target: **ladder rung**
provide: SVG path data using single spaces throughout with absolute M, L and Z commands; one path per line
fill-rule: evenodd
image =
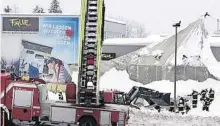
M 97 3 L 99 1 L 95 0 L 89 0 L 88 3 L 92 4 L 93 3 Z
M 97 29 L 93 27 L 88 27 L 87 25 L 86 30 L 95 30 L 96 32 Z
M 95 72 L 93 71 L 87 71 L 87 75 L 89 76 L 93 76 Z
M 88 15 L 88 17 L 97 17 L 97 15 Z
M 97 10 L 97 6 L 88 6 L 88 9 L 91 10 Z
M 89 27 L 96 27 L 97 25 L 97 23 L 87 23 L 85 24 Z
M 83 91 L 79 93 L 85 94 L 85 91 Z M 97 92 L 92 92 L 93 94 Z
M 89 6 L 97 6 L 97 1 L 90 1 L 88 2 Z
M 95 33 L 87 33 L 86 36 L 95 36 L 96 38 L 97 34 Z
M 95 3 L 91 3 L 90 1 L 89 6 L 97 6 L 97 3 L 93 2 Z
M 86 36 L 86 37 L 94 39 L 97 37 L 95 36 Z
M 88 16 L 93 15 L 90 17 L 97 17 L 97 12 L 88 12 Z
M 89 12 L 97 12 L 97 8 L 98 7 L 94 6 L 89 8 Z
M 95 66 L 87 66 L 87 69 L 95 69 Z
M 97 17 L 89 17 L 88 20 L 97 20 Z
M 96 44 L 87 44 L 86 46 L 89 48 L 95 48 L 96 46 Z

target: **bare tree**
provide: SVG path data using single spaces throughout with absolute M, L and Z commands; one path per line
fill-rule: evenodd
M 12 11 L 12 10 L 9 6 L 8 4 L 4 9 L 4 12 L 7 13 L 11 13 Z
M 143 24 L 137 23 L 137 22 L 125 19 L 123 17 L 119 17 L 113 18 L 115 17 L 109 17 L 111 18 L 122 21 L 126 23 L 126 37 L 130 38 L 139 37 L 139 38 L 146 37 L 148 34 L 146 32 L 145 26 Z
M 19 13 L 19 9 L 17 5 L 14 5 L 12 9 L 12 12 L 15 13 Z
M 147 35 L 145 27 L 143 24 L 139 24 L 136 26 L 137 30 L 136 28 L 137 34 L 136 32 L 137 36 L 138 37 L 146 37 Z
M 58 0 L 52 0 L 49 11 L 49 13 L 62 13 L 62 12 L 61 8 L 59 4 L 60 4 Z
M 1 69 L 6 69 L 7 62 L 6 61 L 4 58 L 1 58 Z
M 126 23 L 126 37 L 129 37 L 127 38 L 132 37 L 133 30 L 132 32 L 133 27 L 130 23 Z
M 45 13 L 43 8 L 38 5 L 36 5 L 33 10 L 33 13 Z

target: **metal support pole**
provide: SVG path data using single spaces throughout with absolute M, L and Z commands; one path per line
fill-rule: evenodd
M 174 70 L 175 68 L 174 72 L 175 70 L 174 75 L 174 103 L 175 109 L 177 107 L 177 103 L 176 94 L 176 72 L 177 58 L 177 27 L 175 27 L 175 65 Z
M 220 22 L 218 18 L 217 20 L 217 33 L 219 30 L 219 22 Z
M 177 108 L 177 104 L 176 89 L 176 79 L 177 81 L 176 77 L 177 70 L 176 72 L 176 70 L 177 66 L 176 68 L 177 64 L 177 28 L 180 27 L 181 21 L 179 21 L 179 23 L 174 24 L 173 27 L 175 27 L 175 58 L 174 73 L 174 102 L 175 110 Z

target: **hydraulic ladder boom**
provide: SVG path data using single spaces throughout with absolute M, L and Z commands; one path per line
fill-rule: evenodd
M 81 106 L 93 107 L 98 106 L 100 105 L 99 100 L 100 102 L 99 89 L 99 69 L 101 57 L 101 47 L 103 39 L 104 17 L 104 13 L 103 13 L 105 9 L 103 0 L 82 0 L 81 7 L 81 31 L 80 38 L 81 44 L 80 42 L 79 61 L 79 75 L 77 99 L 78 104 L 83 105 Z

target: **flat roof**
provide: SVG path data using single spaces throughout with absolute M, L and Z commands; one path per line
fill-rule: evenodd
M 80 17 L 80 14 L 76 14 L 72 15 L 71 14 L 67 14 L 63 13 L 65 14 L 55 13 L 1 13 L 1 16 L 13 17 L 14 16 L 25 16 L 23 15 L 28 16 L 34 16 L 32 17 L 36 16 L 40 16 L 38 17 L 45 16 L 51 16 L 66 17 Z M 105 17 L 105 21 L 106 21 L 122 24 L 126 24 L 126 22 L 114 19 L 107 17 Z
M 105 39 L 103 43 L 103 45 L 147 45 L 151 43 L 156 43 L 161 42 L 166 39 L 168 38 L 168 36 L 154 35 L 149 35 L 145 38 L 117 38 Z

